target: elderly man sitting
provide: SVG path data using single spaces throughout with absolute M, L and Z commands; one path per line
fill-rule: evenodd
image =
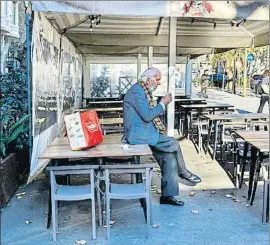
M 153 152 L 153 155 L 161 167 L 162 177 L 161 183 L 162 195 L 160 199 L 160 204 L 166 204 L 178 206 L 183 206 L 184 202 L 176 200 L 174 197 L 179 195 L 179 190 L 178 185 L 179 177 L 184 179 L 194 184 L 201 182 L 201 179 L 196 175 L 187 170 L 178 141 L 172 137 L 165 136 L 166 129 L 159 117 L 159 115 L 163 114 L 167 105 L 172 101 L 172 96 L 169 94 L 162 98 L 159 104 L 154 105 L 152 93 L 161 82 L 161 73 L 157 68 L 151 67 L 142 73 L 140 80 L 129 89 L 124 98 L 124 133 L 123 140 L 124 140 L 131 144 L 148 144 Z

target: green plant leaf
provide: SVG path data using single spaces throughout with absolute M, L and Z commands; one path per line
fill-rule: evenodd
M 6 147 L 3 141 L 2 140 L 0 144 L 1 148 L 0 146 L 1 152 L 1 154 L 4 158 L 6 155 Z
M 18 127 L 26 121 L 29 117 L 29 115 L 26 115 L 23 117 L 13 125 L 12 126 L 10 129 L 10 132 L 12 132 Z
M 6 145 L 7 145 L 18 137 L 19 134 L 24 131 L 24 125 L 22 124 L 16 128 L 11 134 L 8 138 L 7 141 Z
M 11 117 L 11 113 L 14 112 L 16 112 L 16 110 L 12 109 L 10 109 L 8 110 L 3 113 L 1 113 L 1 124 L 9 117 Z

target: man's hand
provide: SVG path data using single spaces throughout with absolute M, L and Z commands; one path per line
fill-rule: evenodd
M 161 99 L 160 102 L 164 103 L 165 107 L 166 106 L 172 101 L 172 96 L 170 92 L 169 94 L 168 94 Z

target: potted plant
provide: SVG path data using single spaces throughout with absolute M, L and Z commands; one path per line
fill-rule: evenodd
M 5 112 L 1 114 L 0 121 L 1 125 L 0 126 L 0 131 L 1 135 L 0 142 L 0 152 L 1 160 L 0 169 L 1 175 L 0 173 L 1 179 L 1 206 L 5 205 L 14 194 L 18 187 L 18 177 L 17 172 L 18 164 L 16 160 L 16 153 L 10 153 L 9 145 L 17 139 L 19 135 L 25 131 L 25 123 L 30 116 L 26 115 L 19 119 L 16 114 L 16 110 L 8 108 Z M 1 105 L 1 110 L 3 107 Z
M 16 153 L 10 153 L 8 150 L 9 145 L 16 140 L 21 133 L 25 131 L 25 125 L 24 125 L 27 120 L 29 116 L 27 114 L 21 118 L 16 117 L 16 110 L 12 109 L 8 109 L 3 113 L 1 114 L 0 121 L 1 125 L 0 126 L 1 130 L 0 131 L 1 135 L 0 142 L 0 152 L 1 160 L 0 169 L 1 175 L 0 173 L 1 179 L 1 206 L 5 205 L 13 195 L 18 187 L 18 178 L 17 171 L 18 165 L 16 159 Z M 3 107 L 1 105 L 1 110 Z

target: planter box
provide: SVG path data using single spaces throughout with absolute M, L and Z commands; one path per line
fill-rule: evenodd
M 1 161 L 0 167 L 1 185 L 0 184 L 1 201 L 0 205 L 1 207 L 5 206 L 10 199 L 14 194 L 18 188 L 18 179 L 17 174 L 18 164 L 16 160 L 16 156 L 13 152 L 12 154 L 9 154 L 6 158 Z

